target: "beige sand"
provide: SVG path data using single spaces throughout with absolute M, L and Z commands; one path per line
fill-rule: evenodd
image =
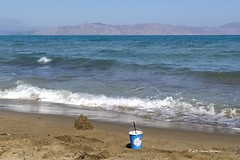
M 205 133 L 175 130 L 159 129 L 143 127 L 144 134 L 143 137 L 143 148 L 140 150 L 135 150 L 128 148 L 129 139 L 128 132 L 131 126 L 99 122 L 94 122 L 94 130 L 76 130 L 74 127 L 75 118 L 59 116 L 48 115 L 30 114 L 10 112 L 0 110 L 0 159 L 11 159 L 15 160 L 22 159 L 30 160 L 39 159 L 45 159 L 58 160 L 63 159 L 67 160 L 76 159 L 109 159 L 113 160 L 117 159 L 132 160 L 144 159 L 148 160 L 152 159 L 163 160 L 173 160 L 177 159 L 181 160 L 196 159 L 200 159 L 204 160 L 211 159 L 235 160 L 240 159 L 240 155 L 236 153 L 240 146 L 240 137 L 236 135 L 230 135 L 211 133 Z

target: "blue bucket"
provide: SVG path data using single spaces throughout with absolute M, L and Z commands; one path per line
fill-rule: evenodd
M 134 149 L 138 150 L 142 148 L 143 134 L 143 132 L 139 129 L 133 129 L 129 131 L 130 139 L 131 148 Z

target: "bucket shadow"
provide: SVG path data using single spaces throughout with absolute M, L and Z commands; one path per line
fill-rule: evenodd
M 129 143 L 126 145 L 126 149 L 127 148 L 131 149 L 131 143 Z

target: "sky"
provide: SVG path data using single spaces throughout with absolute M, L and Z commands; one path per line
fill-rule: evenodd
M 197 26 L 201 27 L 204 26 L 220 26 L 227 23 L 240 22 L 240 0 L 0 0 L 0 18 L 14 19 L 19 20 L 31 25 L 38 26 L 50 26 L 73 25 L 88 23 L 102 23 L 116 25 L 126 25 L 144 23 L 158 23 L 178 25 Z

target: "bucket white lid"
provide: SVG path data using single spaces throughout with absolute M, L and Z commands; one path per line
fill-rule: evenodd
M 143 134 L 143 131 L 139 130 L 134 131 L 136 130 L 132 130 L 128 132 L 130 133 L 128 134 L 133 135 L 138 135 Z

